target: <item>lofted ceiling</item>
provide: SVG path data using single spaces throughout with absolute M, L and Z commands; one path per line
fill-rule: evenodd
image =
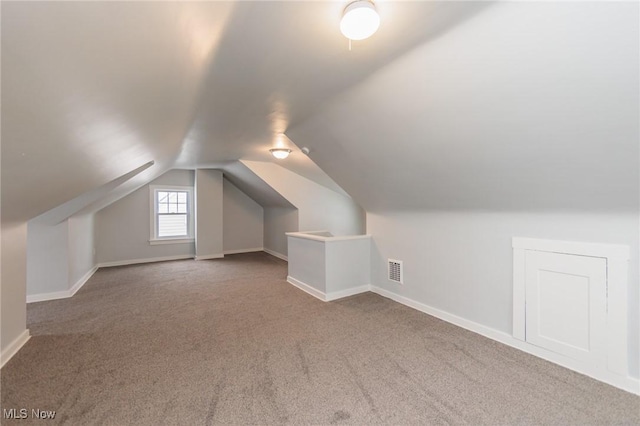
M 639 2 L 500 2 L 410 51 L 355 84 L 326 103 L 307 120 L 289 129 L 288 136 L 312 149 L 311 157 L 370 213 L 388 210 L 436 210 L 640 212 L 640 15 Z
M 303 121 L 328 100 L 409 49 L 456 22 L 482 9 L 485 5 L 379 1 L 378 7 L 385 23 L 372 39 L 354 44 L 352 52 L 339 30 L 339 19 L 346 2 L 2 2 L 2 220 L 27 220 L 119 178 L 152 160 L 156 164 L 133 179 L 96 206 L 100 207 L 173 167 L 185 168 L 218 167 L 239 159 L 273 161 L 266 150 L 275 145 L 297 148 L 290 139 L 277 137 L 295 123 Z M 283 166 L 339 192 L 343 190 L 307 157 L 297 150 Z
M 87 208 L 99 209 L 171 168 L 219 167 L 266 205 L 280 202 L 233 162 L 238 160 L 273 161 L 267 150 L 277 145 L 295 149 L 290 158 L 278 164 L 338 192 L 345 190 L 367 210 L 431 208 L 632 208 L 637 205 L 638 164 L 638 107 L 638 4 L 582 3 L 401 2 L 380 0 L 376 2 L 382 21 L 381 30 L 368 40 L 354 43 L 352 51 L 339 31 L 339 19 L 347 1 L 287 2 L 258 1 L 218 2 L 3 2 L 1 27 L 2 79 L 2 221 L 29 219 L 128 176 L 136 175 Z M 131 172 L 152 161 L 154 165 L 137 174 Z M 312 149 L 309 158 L 298 150 L 304 145 Z

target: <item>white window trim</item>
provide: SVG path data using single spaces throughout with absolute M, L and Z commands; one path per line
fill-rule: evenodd
M 191 243 L 195 241 L 194 234 L 194 224 L 195 220 L 194 203 L 194 192 L 193 187 L 187 186 L 161 185 L 150 185 L 150 236 L 149 243 L 150 245 L 173 244 L 180 244 Z M 172 237 L 157 237 L 157 232 L 156 195 L 158 191 L 164 191 L 184 191 L 188 192 L 188 203 L 187 207 L 188 211 L 188 236 Z

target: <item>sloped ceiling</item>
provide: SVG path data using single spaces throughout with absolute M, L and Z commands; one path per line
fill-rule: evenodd
M 94 205 L 97 209 L 172 168 L 224 167 L 234 180 L 232 162 L 239 160 L 271 161 L 267 149 L 277 144 L 295 149 L 290 159 L 279 164 L 338 192 L 343 188 L 368 211 L 391 209 L 606 209 L 638 211 L 638 4 L 598 2 L 395 2 L 377 1 L 382 20 L 379 33 L 349 49 L 337 26 L 345 2 L 2 2 L 2 220 L 27 220 L 117 179 L 153 160 L 155 164 Z M 310 160 L 297 149 L 304 145 L 311 149 Z M 275 202 L 275 198 L 265 195 L 263 202 Z
M 182 139 L 188 130 L 201 80 L 233 5 L 213 3 L 180 4 L 176 3 L 54 2 L 24 3 L 2 3 L 2 220 L 31 218 L 123 175 L 150 161 L 155 161 L 154 173 L 147 173 L 147 179 L 167 168 L 180 151 Z
M 235 161 L 218 167 L 223 171 L 226 178 L 237 187 L 259 204 L 264 207 L 277 207 L 296 208 L 294 206 L 262 179 L 258 176 L 240 161 Z
M 375 36 L 348 49 L 346 40 L 339 32 L 339 19 L 346 2 L 2 2 L 2 221 L 27 220 L 115 180 L 154 160 L 154 165 L 93 206 L 101 207 L 172 168 L 216 167 L 240 159 L 271 161 L 267 149 L 278 144 L 295 148 L 304 144 L 276 136 L 310 117 L 324 103 L 406 51 L 442 33 L 488 6 L 476 3 L 398 2 L 378 2 L 383 25 Z M 283 166 L 337 191 L 342 191 L 329 176 L 297 150 Z
M 505 211 L 609 211 L 638 212 L 640 195 L 639 3 L 579 2 L 502 2 L 403 55 L 331 100 L 306 121 L 289 129 L 288 136 L 311 147 L 311 157 L 368 211 L 443 209 L 463 209 Z

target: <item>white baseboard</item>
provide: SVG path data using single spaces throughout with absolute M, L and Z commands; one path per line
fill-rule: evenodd
M 214 254 L 208 255 L 196 256 L 193 258 L 197 261 L 204 260 L 217 259 L 224 258 L 224 254 L 220 253 L 222 254 Z
M 290 276 L 287 276 L 287 282 L 315 297 L 326 302 L 337 300 L 346 297 L 370 291 L 370 285 L 366 285 L 352 288 L 336 292 L 326 293 L 320 291 L 305 283 Z
M 26 300 L 26 304 L 54 300 L 63 299 L 71 297 L 70 290 L 65 290 L 63 291 L 54 292 L 46 293 L 42 293 L 30 295 L 27 295 Z
M 0 368 L 4 367 L 5 364 L 22 348 L 31 337 L 28 329 L 27 329 L 9 344 L 5 349 L 0 352 Z
M 273 256 L 283 260 L 286 261 L 288 261 L 288 257 L 278 252 L 265 248 L 264 247 L 263 251 Z
M 87 272 L 84 276 L 79 279 L 69 291 L 70 293 L 70 297 L 76 294 L 79 289 L 89 280 L 98 269 L 99 268 L 95 265 L 92 269 Z
M 364 293 L 370 291 L 371 287 L 370 285 L 362 285 L 364 286 L 355 287 L 340 291 L 327 293 L 325 297 L 325 301 L 331 301 L 340 299 L 358 294 Z
M 239 249 L 237 250 L 226 250 L 224 251 L 224 255 L 238 254 L 249 253 L 265 251 L 264 250 L 263 246 L 258 248 Z
M 107 262 L 99 263 L 97 266 L 100 268 L 107 267 L 122 266 L 138 264 L 168 261 L 177 260 L 192 259 L 195 257 L 192 255 L 178 255 L 176 256 L 171 256 L 150 258 L 138 259 L 127 260 Z
M 371 286 L 371 291 L 382 296 L 465 329 L 533 355 L 608 384 L 634 394 L 640 395 L 640 381 L 632 377 L 615 374 L 605 369 L 595 368 L 582 362 L 577 361 L 517 339 L 508 334 L 449 313 L 375 286 Z
M 287 276 L 287 282 L 288 282 L 296 287 L 309 294 L 323 301 L 326 301 L 326 297 L 324 293 L 312 287 L 305 283 L 294 278 L 290 276 Z
M 139 264 L 178 260 L 193 259 L 198 260 L 217 259 L 222 258 L 227 254 L 234 254 L 263 251 L 262 247 L 259 248 L 254 248 L 239 250 L 226 251 L 221 254 L 206 255 L 202 256 L 186 255 L 182 255 L 161 257 L 116 261 L 99 263 L 97 266 L 100 268 L 105 267 L 123 266 Z
M 34 294 L 32 295 L 27 295 L 26 302 L 31 303 L 54 300 L 68 298 L 72 297 L 93 275 L 97 270 L 99 266 L 95 266 L 82 277 L 68 290 L 61 291 L 55 292 Z

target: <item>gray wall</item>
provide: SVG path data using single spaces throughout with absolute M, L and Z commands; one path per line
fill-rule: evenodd
M 639 232 L 638 215 L 627 214 L 530 213 L 445 211 L 441 212 L 391 212 L 367 215 L 368 231 L 374 236 L 372 281 L 374 285 L 444 311 L 495 329 L 511 334 L 512 330 L 513 261 L 511 237 L 528 237 L 561 240 L 624 244 L 631 247 L 629 295 L 629 354 L 631 375 L 638 377 L 638 342 L 639 332 L 638 303 L 639 297 L 638 244 Z M 387 258 L 404 261 L 404 285 L 398 285 L 387 280 Z
M 69 242 L 68 238 L 69 222 L 66 220 L 56 225 L 51 225 L 31 219 L 28 223 L 27 266 L 27 295 L 32 295 L 64 291 L 69 288 L 69 265 L 68 254 Z
M 93 253 L 94 247 L 94 214 L 85 214 L 71 217 L 55 225 L 51 225 L 45 221 L 35 219 L 28 222 L 27 267 L 27 296 L 33 296 L 62 292 L 69 290 L 88 274 L 96 266 Z
M 262 249 L 264 244 L 263 239 L 264 228 L 263 223 L 263 208 L 257 203 L 225 178 L 223 184 L 223 243 L 224 251 L 228 252 L 255 249 Z
M 1 287 L 0 338 L 0 348 L 3 353 L 11 343 L 26 331 L 26 279 L 27 223 L 2 223 L 1 234 Z
M 195 174 L 195 246 L 196 258 L 200 258 L 223 257 L 223 175 L 220 170 L 202 169 L 198 169 Z
M 82 279 L 95 267 L 94 246 L 94 222 L 95 215 L 91 214 L 75 216 L 68 218 L 68 249 L 69 265 L 68 270 L 70 287 L 72 287 Z
M 95 219 L 96 235 L 95 240 L 97 264 L 103 263 L 183 256 L 195 256 L 194 243 L 150 245 L 150 214 L 149 185 L 163 185 L 194 186 L 194 172 L 190 170 L 171 170 L 158 178 L 98 212 Z
M 283 256 L 288 256 L 287 241 L 286 232 L 298 232 L 298 210 L 294 208 L 272 207 L 264 207 L 264 248 L 275 252 Z
M 95 242 L 97 263 L 123 262 L 163 258 L 196 256 L 195 243 L 149 245 L 150 229 L 150 218 L 149 185 L 158 185 L 195 186 L 195 172 L 190 170 L 171 170 L 160 177 L 100 211 L 95 216 Z M 201 232 L 201 245 L 203 253 L 198 256 L 220 255 L 225 251 L 237 251 L 263 248 L 263 209 L 245 194 L 223 178 L 220 171 L 203 169 L 197 171 L 201 198 L 197 198 L 196 209 L 198 216 L 195 233 Z

